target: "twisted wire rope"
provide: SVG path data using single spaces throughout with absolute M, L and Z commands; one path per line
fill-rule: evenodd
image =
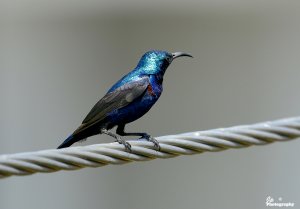
M 300 117 L 289 118 L 250 125 L 245 125 L 226 128 L 222 128 L 205 131 L 199 131 L 180 134 L 157 137 L 161 148 L 159 151 L 155 149 L 152 143 L 142 140 L 130 141 L 133 150 L 130 153 L 125 150 L 124 146 L 117 143 L 98 144 L 79 147 L 72 147 L 58 150 L 54 149 L 31 152 L 2 155 L 0 155 L 0 178 L 3 178 L 16 175 L 20 176 L 38 173 L 46 173 L 55 172 L 61 170 L 74 170 L 86 167 L 99 167 L 111 164 L 119 165 L 135 161 L 146 161 L 158 158 L 170 158 L 182 155 L 190 155 L 205 152 L 215 152 L 233 148 L 242 148 L 254 145 L 263 145 L 278 141 L 287 141 L 300 137 Z

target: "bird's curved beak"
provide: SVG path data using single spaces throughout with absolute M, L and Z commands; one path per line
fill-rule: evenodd
M 187 53 L 181 52 L 176 52 L 172 53 L 172 55 L 173 59 L 184 56 L 193 58 L 193 56 Z

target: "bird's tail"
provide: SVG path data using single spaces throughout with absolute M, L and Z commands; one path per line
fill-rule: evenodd
M 65 148 L 70 146 L 77 141 L 74 139 L 74 135 L 70 135 L 57 149 Z

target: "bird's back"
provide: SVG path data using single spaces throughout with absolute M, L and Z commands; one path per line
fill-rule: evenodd
M 112 92 L 118 88 L 126 84 L 127 83 L 129 83 L 137 80 L 140 79 L 141 76 L 143 76 L 142 72 L 141 74 L 136 68 L 130 72 L 129 73 L 125 75 L 114 84 L 107 92 L 108 93 Z

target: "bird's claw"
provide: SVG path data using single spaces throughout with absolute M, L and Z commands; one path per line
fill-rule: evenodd
M 153 143 L 155 148 L 159 151 L 160 151 L 161 147 L 160 149 L 160 144 L 159 143 L 155 138 L 151 137 L 150 136 L 149 141 Z
M 117 142 L 120 144 L 124 145 L 126 151 L 131 152 L 131 144 L 127 142 L 123 139 L 121 138 L 117 138 L 116 141 Z
M 148 135 L 144 135 L 142 138 L 146 139 L 148 141 L 153 143 L 155 148 L 159 151 L 160 151 L 161 147 L 160 149 L 160 144 L 159 143 L 155 138 L 147 134 Z

